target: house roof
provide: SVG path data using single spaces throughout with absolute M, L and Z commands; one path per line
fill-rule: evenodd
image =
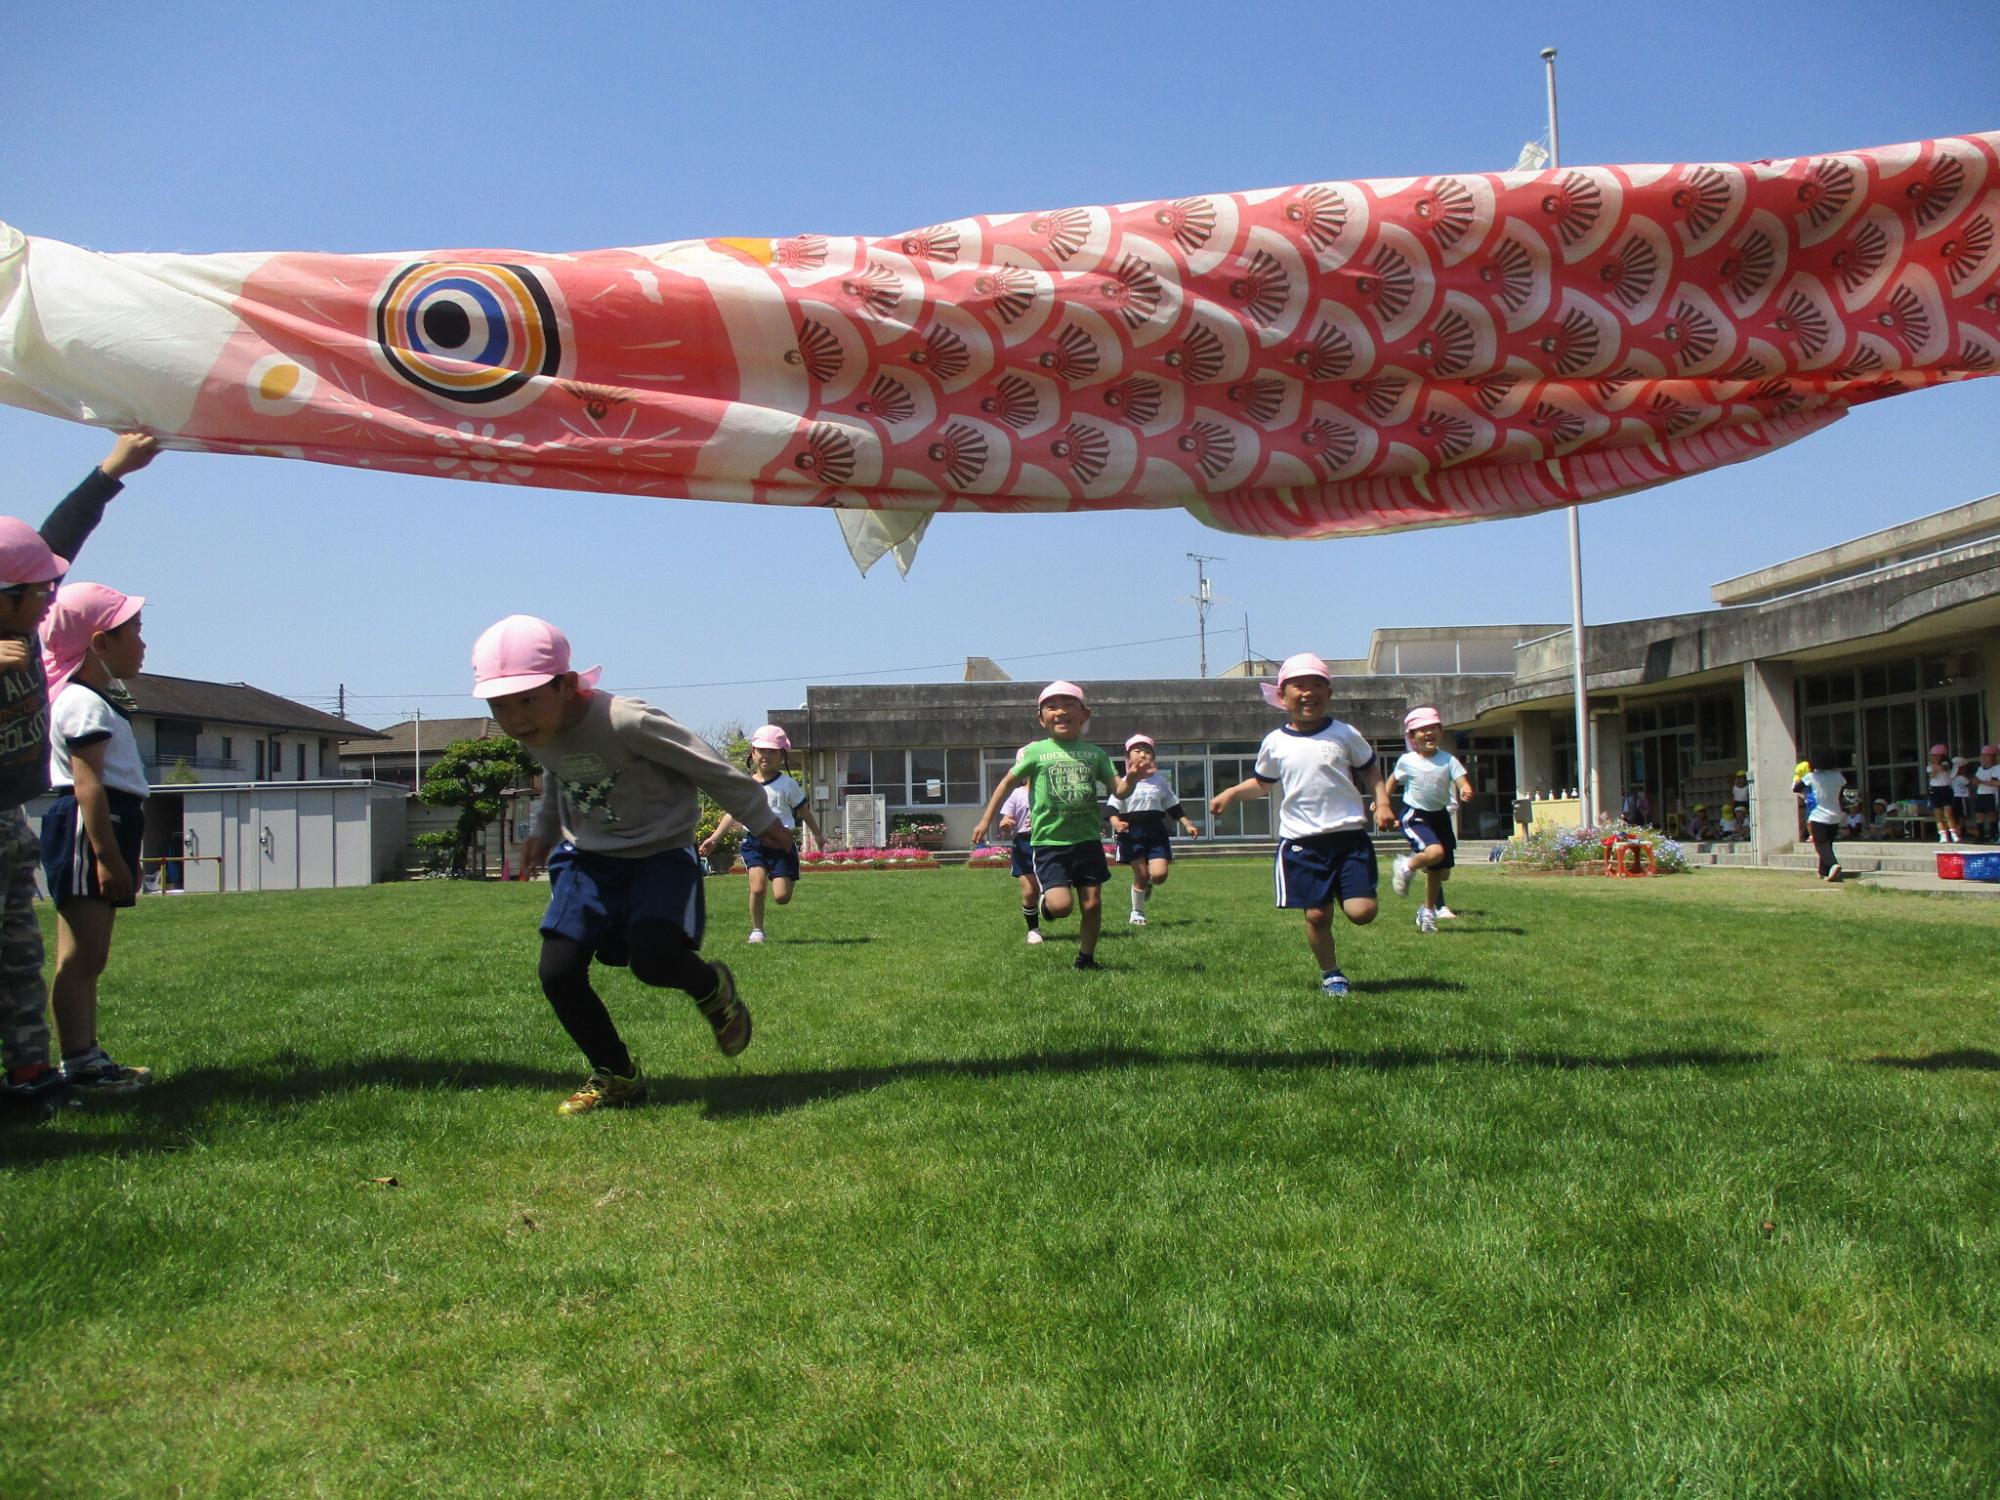
M 476 740 L 504 733 L 491 717 L 425 718 L 387 726 L 365 742 L 352 745 L 342 744 L 339 754 L 348 757 L 415 753 L 420 744 L 424 753 L 441 753 L 451 743 L 461 740 Z
M 373 738 L 377 732 L 352 721 L 317 710 L 248 684 L 211 682 L 142 672 L 125 681 L 139 712 L 158 717 L 242 725 L 280 731 L 300 731 L 344 738 Z

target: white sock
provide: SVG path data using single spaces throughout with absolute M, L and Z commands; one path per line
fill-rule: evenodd
M 1134 913 L 1143 914 L 1149 892 L 1135 885 L 1131 889 L 1131 907 Z

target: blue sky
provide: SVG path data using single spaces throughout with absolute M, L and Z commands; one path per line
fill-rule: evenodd
M 1003 6 L 269 5 L 36 7 L 11 15 L 0 80 L 11 118 L 0 163 L 0 221 L 99 250 L 589 248 L 728 234 L 887 233 L 964 214 L 1109 202 L 1336 178 L 1504 169 L 1545 124 L 1541 46 L 1558 46 L 1565 163 L 1774 158 L 2000 127 L 2000 28 L 1964 4 L 1396 6 L 1024 3 Z M 1241 656 L 1245 613 L 1258 651 L 1360 655 L 1372 627 L 1567 618 L 1564 524 L 1557 516 L 1322 543 L 1249 542 L 1172 514 L 939 518 L 908 580 L 885 564 L 859 578 L 827 514 L 470 485 L 262 459 L 166 454 L 135 480 L 84 554 L 81 573 L 145 595 L 153 671 L 252 683 L 327 707 L 341 682 L 362 722 L 472 713 L 466 656 L 479 629 L 514 609 L 554 618 L 613 684 L 704 728 L 802 702 L 806 681 L 954 680 L 965 654 L 999 656 L 1023 679 L 1194 675 L 1193 551 L 1215 555 L 1210 667 Z M 1882 401 L 1774 456 L 1584 510 L 1586 613 L 1593 622 L 1706 607 L 1712 581 L 2000 489 L 2000 379 Z M 92 430 L 0 408 L 0 509 L 37 521 L 109 443 Z

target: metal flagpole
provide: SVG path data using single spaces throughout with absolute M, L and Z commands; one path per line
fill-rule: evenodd
M 1599 801 L 1597 777 L 1590 741 L 1585 664 L 1586 637 L 1584 620 L 1579 506 L 1567 506 L 1572 618 L 1573 687 L 1577 762 L 1577 784 L 1583 826 L 1595 826 Z M 1556 47 L 1548 47 L 1539 52 L 1546 66 L 1550 169 L 1560 168 L 1560 155 L 1555 71 Z

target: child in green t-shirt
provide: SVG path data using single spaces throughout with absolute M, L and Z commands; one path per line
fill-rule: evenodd
M 1052 920 L 1067 916 L 1075 903 L 1081 907 L 1077 969 L 1099 969 L 1094 953 L 1101 926 L 1101 889 L 1109 874 L 1101 840 L 1100 791 L 1121 797 L 1131 793 L 1136 777 L 1119 777 L 1110 756 L 1101 748 L 1079 738 L 1090 716 L 1082 687 L 1064 680 L 1049 684 L 1039 696 L 1038 718 L 1051 737 L 1024 746 L 1014 766 L 995 789 L 972 837 L 975 844 L 982 842 L 1002 802 L 1019 784 L 1031 785 L 1030 825 L 1036 877 L 1042 890 L 1042 916 Z

